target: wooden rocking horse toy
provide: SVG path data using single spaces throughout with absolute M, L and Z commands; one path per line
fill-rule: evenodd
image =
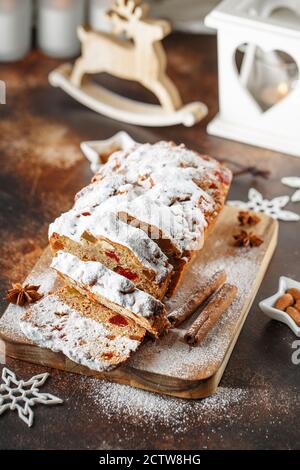
M 59 86 L 80 102 L 100 113 L 119 120 L 135 124 L 154 126 L 163 126 L 181 123 L 190 126 L 204 117 L 208 111 L 204 103 L 196 102 L 183 106 L 180 95 L 176 87 L 166 73 L 166 54 L 160 41 L 171 32 L 170 24 L 164 20 L 147 18 L 148 4 L 140 4 L 140 0 L 116 0 L 107 16 L 112 26 L 112 33 L 96 32 L 82 26 L 78 27 L 78 35 L 82 45 L 82 55 L 77 60 L 72 70 L 70 64 L 65 64 L 52 72 L 49 77 L 50 83 L 55 86 Z M 88 80 L 83 80 L 84 74 L 92 74 L 105 72 L 117 77 L 139 82 L 156 96 L 161 105 L 153 105 L 139 102 L 122 97 Z M 122 33 L 126 38 L 120 37 Z

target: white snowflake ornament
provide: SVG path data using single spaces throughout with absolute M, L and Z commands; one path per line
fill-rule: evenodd
M 29 381 L 18 380 L 15 374 L 7 368 L 3 368 L 2 373 L 2 379 L 4 383 L 0 385 L 0 415 L 7 410 L 11 410 L 12 411 L 17 410 L 19 418 L 25 422 L 30 427 L 32 427 L 34 415 L 32 408 L 37 403 L 48 405 L 53 405 L 62 403 L 62 400 L 48 393 L 41 393 L 39 389 L 45 382 L 50 374 L 45 373 L 34 376 Z
M 254 188 L 250 188 L 248 195 L 248 202 L 238 201 L 228 201 L 227 204 L 231 206 L 238 207 L 243 209 L 250 210 L 257 212 L 261 212 L 266 214 L 276 219 L 287 221 L 300 221 L 300 216 L 292 211 L 284 210 L 283 209 L 288 203 L 290 199 L 289 196 L 282 196 L 276 197 L 270 200 L 264 199 L 261 193 Z
M 296 188 L 297 189 L 293 195 L 292 194 L 291 201 L 294 202 L 300 202 L 300 177 L 296 177 L 290 176 L 292 177 L 283 177 L 281 180 L 282 183 L 287 186 L 292 188 Z

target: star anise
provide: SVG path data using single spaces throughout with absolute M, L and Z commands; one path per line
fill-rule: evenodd
M 8 290 L 5 299 L 10 303 L 15 304 L 19 306 L 23 306 L 27 304 L 27 303 L 31 303 L 35 302 L 40 299 L 43 295 L 38 292 L 39 286 L 27 284 L 23 287 L 20 283 L 12 284 L 12 288 Z
M 235 241 L 235 246 L 246 247 L 255 247 L 259 246 L 263 243 L 263 239 L 259 236 L 255 234 L 252 232 L 248 232 L 244 230 L 242 230 L 237 234 L 233 236 L 233 237 Z
M 252 226 L 253 226 L 259 223 L 261 219 L 260 218 L 257 214 L 246 211 L 240 211 L 238 215 L 238 220 L 240 225 L 243 226 L 247 225 Z

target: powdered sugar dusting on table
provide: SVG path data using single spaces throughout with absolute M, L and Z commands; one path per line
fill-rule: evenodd
M 164 436 L 175 436 L 175 447 L 180 441 L 181 437 L 189 435 L 191 445 L 195 441 L 195 437 L 201 434 L 201 444 L 203 448 L 213 445 L 216 449 L 219 445 L 219 439 L 223 440 L 222 431 L 226 433 L 226 429 L 238 426 L 251 435 L 254 426 L 259 424 L 267 438 L 274 424 L 286 420 L 288 424 L 294 422 L 295 409 L 299 408 L 299 395 L 286 384 L 281 390 L 275 389 L 269 382 L 264 380 L 259 374 L 255 374 L 250 384 L 241 386 L 236 383 L 246 383 L 242 380 L 237 380 L 227 375 L 214 395 L 200 400 L 189 400 L 156 394 L 128 386 L 104 382 L 90 377 L 81 377 L 76 384 L 76 390 L 80 390 L 80 396 L 84 395 L 89 410 L 97 414 L 98 419 L 103 419 L 117 431 L 121 448 L 125 441 L 129 447 L 134 442 L 140 442 L 141 434 L 144 438 L 143 445 L 147 445 L 147 433 L 162 432 Z M 168 439 L 162 439 L 161 445 L 169 445 Z M 239 440 L 241 436 L 237 434 L 235 439 Z M 247 415 L 249 420 L 244 421 Z
M 155 427 L 158 425 L 167 425 L 177 434 L 185 431 L 191 427 L 200 424 L 214 413 L 219 414 L 225 414 L 229 409 L 232 413 L 233 406 L 238 405 L 249 397 L 249 391 L 241 388 L 219 387 L 215 395 L 199 401 L 188 401 L 176 398 L 164 396 L 133 388 L 129 386 L 110 383 L 88 378 L 87 380 L 81 379 L 81 385 L 85 390 L 92 403 L 100 409 L 107 419 L 119 417 L 137 421 L 151 427 Z

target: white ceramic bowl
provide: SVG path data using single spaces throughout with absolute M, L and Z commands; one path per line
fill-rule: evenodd
M 274 305 L 278 298 L 285 293 L 287 289 L 291 288 L 295 288 L 300 289 L 300 282 L 294 281 L 294 280 L 284 276 L 281 276 L 279 280 L 279 287 L 277 292 L 273 295 L 264 300 L 262 300 L 259 304 L 260 309 L 268 316 L 273 319 L 277 320 L 286 324 L 293 331 L 296 336 L 300 337 L 300 328 L 288 314 L 274 307 Z
M 82 151 L 91 164 L 91 169 L 95 174 L 100 168 L 105 163 L 101 161 L 101 154 L 108 152 L 115 147 L 119 148 L 122 150 L 126 150 L 132 147 L 136 143 L 129 134 L 124 131 L 120 131 L 108 139 L 104 140 L 90 141 L 82 142 L 80 146 Z

